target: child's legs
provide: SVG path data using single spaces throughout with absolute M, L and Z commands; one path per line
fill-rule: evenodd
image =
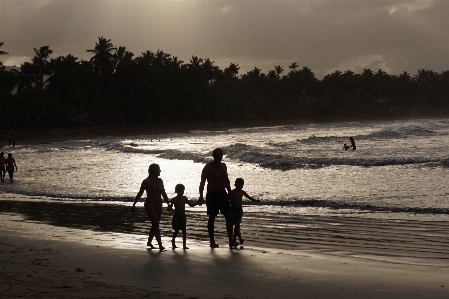
M 234 238 L 235 240 L 238 236 L 240 242 L 242 240 L 240 227 L 240 223 L 236 223 L 238 224 L 235 224 L 234 233 L 235 237 Z
M 179 232 L 178 228 L 177 230 L 176 228 L 173 233 L 172 242 L 171 240 L 172 246 L 173 249 L 178 247 L 176 245 L 175 243 L 175 239 Z

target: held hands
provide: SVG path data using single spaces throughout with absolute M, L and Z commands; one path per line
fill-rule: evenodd
M 204 204 L 204 200 L 203 196 L 200 196 L 198 200 L 198 205 L 200 206 Z

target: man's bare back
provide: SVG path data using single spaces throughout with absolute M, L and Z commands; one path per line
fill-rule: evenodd
M 208 163 L 203 169 L 201 178 L 207 180 L 207 191 L 216 192 L 222 192 L 226 190 L 226 184 L 228 180 L 227 168 L 225 163 L 221 163 L 219 164 L 215 162 Z
M 200 195 L 199 200 L 200 205 L 204 202 L 203 195 L 204 185 L 207 180 L 207 192 L 223 192 L 228 191 L 228 194 L 231 190 L 230 183 L 228 176 L 226 164 L 221 162 L 223 157 L 223 153 L 221 149 L 215 149 L 213 155 L 214 161 L 207 164 L 203 169 L 201 176 L 201 180 L 199 190 Z

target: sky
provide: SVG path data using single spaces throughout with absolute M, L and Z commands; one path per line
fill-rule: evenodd
M 256 67 L 266 73 L 279 64 L 284 68 L 286 74 L 291 63 L 296 62 L 300 67 L 307 66 L 320 78 L 337 70 L 344 71 L 349 70 L 359 73 L 366 67 L 374 70 L 381 69 L 391 74 L 399 74 L 406 71 L 414 75 L 420 69 L 430 69 L 438 72 L 449 70 L 449 0 L 233 0 L 229 1 L 221 0 L 0 0 L 0 42 L 5 42 L 1 50 L 10 53 L 0 58 L 4 65 L 17 65 L 30 60 L 34 54 L 33 48 L 48 46 L 53 50 L 52 57 L 70 54 L 87 61 L 93 55 L 85 51 L 94 48 L 99 37 L 110 38 L 115 47 L 124 46 L 137 56 L 148 50 L 154 51 L 162 50 L 186 62 L 193 56 L 208 58 L 223 69 L 233 63 L 238 63 L 241 75 Z

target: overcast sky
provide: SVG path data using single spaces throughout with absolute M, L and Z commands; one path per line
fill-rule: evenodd
M 192 55 L 210 59 L 222 69 L 234 62 L 241 66 L 240 75 L 258 66 L 265 74 L 276 65 L 282 65 L 286 71 L 292 62 L 312 68 L 318 78 L 337 70 L 349 70 L 360 72 L 363 68 L 382 69 L 391 74 L 398 74 L 405 70 L 414 75 L 420 69 L 431 69 L 437 71 L 449 70 L 449 0 L 234 0 L 228 1 L 212 0 L 0 0 L 0 41 L 6 44 L 0 49 L 11 54 L 0 58 L 5 65 L 18 65 L 34 56 L 33 48 L 48 46 L 54 51 L 51 57 L 72 54 L 83 59 L 90 59 L 91 55 L 85 50 L 93 49 L 100 36 L 110 39 L 115 46 L 125 46 L 138 57 L 145 50 L 156 51 L 160 49 L 188 62 Z

